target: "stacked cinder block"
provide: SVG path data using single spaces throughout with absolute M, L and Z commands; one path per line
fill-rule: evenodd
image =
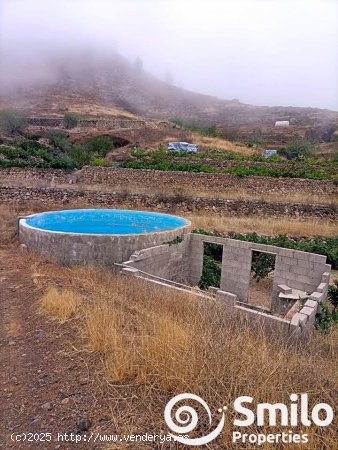
M 316 315 L 320 310 L 320 306 L 325 300 L 327 295 L 329 284 L 330 272 L 324 272 L 321 277 L 321 281 L 317 287 L 316 291 L 312 292 L 312 293 L 306 301 L 304 305 L 298 313 L 294 314 L 291 320 L 290 326 L 292 333 L 299 334 L 303 331 L 310 326 L 315 324 Z
M 164 244 L 137 251 L 132 254 L 129 260 L 124 262 L 124 266 L 129 267 L 166 279 L 179 282 L 187 280 L 189 268 L 187 258 L 187 248 L 189 244 L 188 240 L 186 239 L 182 242 L 170 245 L 168 244 Z

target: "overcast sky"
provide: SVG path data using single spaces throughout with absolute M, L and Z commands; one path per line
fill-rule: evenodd
M 138 55 L 142 58 L 145 69 L 162 78 L 168 68 L 172 73 L 176 84 L 188 89 L 229 99 L 238 97 L 242 102 L 260 105 L 283 105 L 320 107 L 338 110 L 338 0 L 0 0 L 0 60 L 2 72 L 24 73 L 28 60 L 38 69 L 45 56 L 87 46 L 109 52 L 115 48 L 123 55 L 133 60 Z

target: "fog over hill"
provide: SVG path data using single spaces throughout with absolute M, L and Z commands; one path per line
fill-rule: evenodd
M 126 1 L 86 0 L 47 2 L 39 0 L 2 0 L 0 8 L 0 90 L 3 106 L 9 105 L 9 98 L 19 99 L 25 108 L 45 108 L 59 97 L 76 99 L 80 102 L 90 101 L 147 117 L 168 118 L 175 116 L 218 124 L 247 124 L 259 122 L 272 124 L 275 120 L 292 119 L 299 124 L 318 124 L 337 121 L 337 114 L 320 108 L 338 109 L 338 33 L 337 2 L 329 0 L 270 0 L 234 0 L 219 1 L 159 0 Z M 277 107 L 252 106 L 248 103 L 259 105 L 286 105 Z

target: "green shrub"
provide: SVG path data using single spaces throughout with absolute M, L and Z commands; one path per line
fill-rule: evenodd
M 0 167 L 6 168 L 7 167 L 27 167 L 48 168 L 73 169 L 76 165 L 74 161 L 67 155 L 62 153 L 58 154 L 49 150 L 49 149 L 40 144 L 35 141 L 30 141 L 26 140 L 21 143 L 21 146 L 17 147 L 0 147 Z
M 296 139 L 289 143 L 286 147 L 286 152 L 296 155 L 294 156 L 299 160 L 313 156 L 315 152 L 315 147 L 314 143 L 309 141 L 300 139 Z
M 321 180 L 328 179 L 334 178 L 331 172 L 324 169 L 317 169 L 309 168 L 305 166 L 302 168 L 298 168 L 296 169 L 292 167 L 288 168 L 276 168 L 267 166 L 247 167 L 242 166 L 240 167 L 233 167 L 225 169 L 224 173 L 235 175 L 240 177 L 251 176 L 260 176 L 297 178 L 304 178 Z
M 196 132 L 206 136 L 214 137 L 218 137 L 219 135 L 216 125 L 212 124 L 213 125 L 202 124 L 198 123 L 198 122 L 175 117 L 169 120 L 176 125 L 194 132 Z
M 285 235 L 271 236 L 262 236 L 255 233 L 242 234 L 238 233 L 216 233 L 200 229 L 193 232 L 207 235 L 218 236 L 245 241 L 254 242 L 260 244 L 272 245 L 284 248 L 288 248 L 301 251 L 320 254 L 326 256 L 328 264 L 331 264 L 333 269 L 338 269 L 338 236 L 329 238 L 318 236 L 311 239 L 294 239 Z
M 80 120 L 80 118 L 76 115 L 68 113 L 64 115 L 63 122 L 66 129 L 70 129 L 76 127 L 78 124 Z
M 67 139 L 67 134 L 62 130 L 58 130 L 54 129 L 56 130 L 51 130 L 47 131 L 46 136 L 48 140 L 50 145 L 54 146 L 56 148 L 66 152 L 69 152 L 71 148 L 71 144 Z
M 106 167 L 112 165 L 104 158 L 100 157 L 96 157 L 90 160 L 90 164 L 91 166 L 102 167 Z
M 220 287 L 221 273 L 221 268 L 220 264 L 215 261 L 211 256 L 204 255 L 203 260 L 203 266 L 202 275 L 199 284 L 199 288 L 205 290 L 210 286 Z
M 86 144 L 85 144 L 88 151 L 94 153 L 96 153 L 101 156 L 105 156 L 108 152 L 114 149 L 114 147 L 109 137 L 105 136 L 99 136 L 91 138 Z
M 273 271 L 275 267 L 275 255 L 271 254 L 254 251 L 252 254 L 252 262 L 251 269 L 253 273 L 253 278 L 258 282 L 263 279 L 267 277 Z
M 338 308 L 338 280 L 335 280 L 334 284 L 329 286 L 328 293 L 328 298 L 333 307 L 336 309 Z
M 85 165 L 89 165 L 91 160 L 93 156 L 87 149 L 86 147 L 80 144 L 74 144 L 71 149 L 70 154 L 71 158 L 76 162 L 77 167 L 82 167 Z
M 321 331 L 325 333 L 328 333 L 332 327 L 333 326 L 338 324 L 338 310 L 335 308 L 331 308 L 326 304 L 322 304 L 321 306 L 321 310 L 320 312 L 316 314 L 316 327 Z
M 4 132 L 12 134 L 20 133 L 26 128 L 27 124 L 27 120 L 23 112 L 16 110 L 10 109 L 0 111 L 0 129 Z

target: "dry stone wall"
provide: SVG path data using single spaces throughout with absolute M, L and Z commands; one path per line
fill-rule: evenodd
M 204 190 L 209 190 L 217 192 L 222 192 L 222 190 L 245 190 L 249 193 L 261 195 L 263 193 L 267 194 L 271 193 L 288 194 L 294 193 L 323 194 L 329 194 L 338 193 L 338 188 L 330 181 L 303 179 L 277 178 L 265 177 L 240 177 L 222 174 L 213 174 L 169 171 L 147 170 L 121 169 L 117 170 L 100 167 L 97 168 L 85 166 L 78 174 L 77 181 L 86 184 L 102 184 L 112 186 L 116 186 L 125 185 L 127 188 L 129 183 L 138 184 L 145 187 L 163 187 L 167 186 L 171 189 L 175 186 L 199 191 Z
M 338 188 L 332 181 L 322 180 L 258 177 L 240 177 L 222 174 L 213 174 L 149 170 L 119 169 L 87 166 L 81 170 L 72 172 L 63 170 L 49 169 L 31 169 L 13 168 L 0 170 L 0 180 L 10 177 L 27 181 L 28 185 L 31 180 L 55 181 L 55 183 L 65 183 L 76 182 L 86 185 L 101 184 L 105 186 L 118 187 L 138 184 L 142 187 L 151 188 L 167 187 L 171 189 L 176 186 L 197 191 L 206 190 L 221 192 L 227 190 L 240 191 L 244 190 L 252 194 L 290 194 L 301 193 L 319 195 L 338 194 Z
M 262 217 L 319 218 L 331 221 L 337 220 L 338 214 L 337 208 L 333 205 L 290 204 L 286 203 L 272 203 L 261 201 L 229 200 L 222 199 L 194 198 L 184 201 L 178 201 L 173 197 L 167 197 L 145 194 L 130 194 L 87 190 L 52 188 L 36 188 L 0 186 L 0 202 L 19 203 L 33 201 L 37 201 L 42 205 L 68 205 L 73 207 L 86 205 L 93 207 L 121 207 L 127 209 L 140 209 L 157 210 L 165 212 L 196 212 L 211 213 L 226 216 L 230 215 L 243 216 L 253 215 Z

